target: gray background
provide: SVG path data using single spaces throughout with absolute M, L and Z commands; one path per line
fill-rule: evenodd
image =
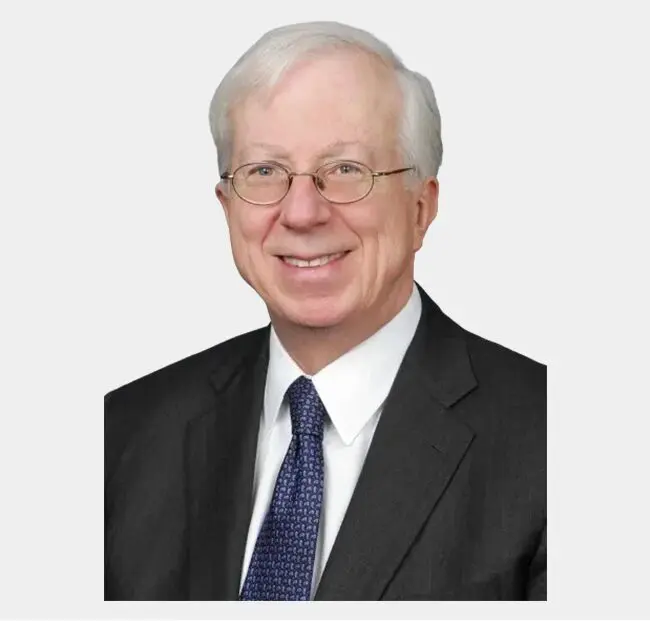
M 121 384 L 267 321 L 265 308 L 234 270 L 222 211 L 213 194 L 217 163 L 207 124 L 207 106 L 218 81 L 246 48 L 267 29 L 288 22 L 330 18 L 366 28 L 390 44 L 408 65 L 431 78 L 442 113 L 445 153 L 440 175 L 440 212 L 417 259 L 416 278 L 448 314 L 468 329 L 550 365 L 549 453 L 550 572 L 548 604 L 403 604 L 400 608 L 378 607 L 245 608 L 269 618 L 335 617 L 444 618 L 642 618 L 650 613 L 647 602 L 647 418 L 645 341 L 647 337 L 648 87 L 647 4 L 583 2 L 345 2 L 0 2 L 0 251 L 2 278 L 0 429 L 0 613 L 11 616 L 200 617 L 242 614 L 237 604 L 103 604 L 102 599 L 102 395 Z

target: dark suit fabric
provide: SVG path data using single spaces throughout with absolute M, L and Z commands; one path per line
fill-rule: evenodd
M 316 600 L 546 600 L 546 366 L 469 333 L 450 320 L 420 288 L 423 304 L 422 318 L 387 399 L 357 485 L 315 595 Z M 105 403 L 105 600 L 236 600 L 253 501 L 252 490 L 257 440 L 268 360 L 269 326 L 240 336 L 153 373 L 106 395 Z

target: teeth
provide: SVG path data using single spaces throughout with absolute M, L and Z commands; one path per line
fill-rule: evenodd
M 328 263 L 333 260 L 337 259 L 344 255 L 344 251 L 339 253 L 327 255 L 310 260 L 305 260 L 287 256 L 283 257 L 283 259 L 285 262 L 297 267 L 316 267 L 324 265 Z

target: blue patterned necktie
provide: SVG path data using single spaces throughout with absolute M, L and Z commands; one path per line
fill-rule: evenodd
M 291 384 L 287 392 L 289 401 L 292 430 L 292 439 L 278 475 L 271 503 L 257 539 L 240 598 L 242 600 L 310 600 L 314 562 L 323 495 L 324 466 L 322 441 L 324 420 L 326 411 L 311 380 L 302 375 Z

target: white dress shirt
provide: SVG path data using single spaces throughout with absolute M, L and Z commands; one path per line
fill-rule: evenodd
M 421 312 L 421 298 L 415 285 L 412 294 L 404 308 L 375 334 L 318 372 L 311 378 L 328 414 L 324 427 L 323 449 L 324 455 L 324 490 L 312 585 L 312 599 L 342 522 L 362 467 L 384 404 L 406 351 L 415 333 Z M 284 397 L 289 385 L 301 375 L 305 375 L 286 351 L 272 327 L 270 334 L 269 362 L 257 450 L 254 485 L 254 504 L 247 540 L 240 584 L 240 590 L 243 585 L 256 541 L 272 497 L 277 476 L 291 440 L 292 433 L 288 402 Z

